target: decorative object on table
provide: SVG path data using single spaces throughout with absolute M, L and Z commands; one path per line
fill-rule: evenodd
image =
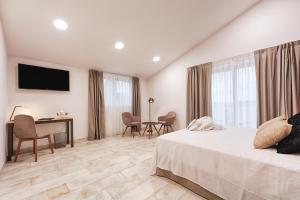
M 157 131 L 156 125 L 160 124 L 158 123 L 160 122 L 144 122 L 141 124 L 146 125 L 146 127 L 143 133 L 143 137 L 145 133 L 147 130 L 148 134 L 150 140 L 150 136 L 151 137 L 153 132 L 153 128 L 155 129 L 159 137 L 159 134 L 160 136 L 158 129 Z
M 13 112 L 12 112 L 10 117 L 10 121 L 13 121 L 13 119 L 12 119 L 15 112 L 17 108 L 23 107 L 21 106 L 14 106 Z
M 66 133 L 62 132 L 58 133 L 53 134 L 54 138 L 54 148 L 61 148 L 66 146 Z
M 127 128 L 130 127 L 131 133 L 134 139 L 134 130 L 138 131 L 139 133 L 139 135 L 141 135 L 139 130 L 138 127 L 141 123 L 141 118 L 138 116 L 133 116 L 131 113 L 127 112 L 123 112 L 122 115 L 122 120 L 124 124 L 126 127 L 123 133 L 122 134 L 123 137 L 126 132 Z
M 148 100 L 149 106 L 149 122 L 151 122 L 151 104 L 154 103 L 154 100 L 151 96 Z
M 158 120 L 161 125 L 159 131 L 159 133 L 162 127 L 163 129 L 163 134 L 169 132 L 169 128 L 172 130 L 170 131 L 174 131 L 172 125 L 174 124 L 176 117 L 176 113 L 173 111 L 169 111 L 167 115 L 161 116 L 158 117 Z
M 48 138 L 49 143 L 49 147 L 51 150 L 52 155 L 54 153 L 51 139 L 50 134 L 38 134 L 36 130 L 35 122 L 32 116 L 26 115 L 16 115 L 14 118 L 14 130 L 13 130 L 16 136 L 19 140 L 17 148 L 15 155 L 15 159 L 14 161 L 16 162 L 20 151 L 21 143 L 24 141 L 33 141 L 33 146 L 35 157 L 35 162 L 37 162 L 37 148 L 38 150 L 37 144 L 37 140 L 40 139 Z
M 61 111 L 57 113 L 57 117 L 60 118 L 68 118 L 68 112 L 64 112 L 62 109 Z

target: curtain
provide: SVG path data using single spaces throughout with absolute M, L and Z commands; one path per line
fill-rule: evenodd
M 212 115 L 215 122 L 227 126 L 250 128 L 256 128 L 257 125 L 256 120 L 256 84 L 255 67 L 254 54 L 247 54 L 213 63 L 212 72 Z
M 139 78 L 135 77 L 133 77 L 132 80 L 133 93 L 132 94 L 132 113 L 134 116 L 138 116 L 141 117 L 141 104 L 140 89 Z M 141 125 L 139 125 L 138 128 L 138 130 L 141 130 Z
M 88 139 L 91 140 L 100 139 L 105 137 L 105 121 L 104 106 L 104 102 L 103 81 L 103 72 L 101 72 L 94 70 L 89 70 L 89 80 L 88 101 L 89 101 L 88 108 L 88 118 L 89 124 L 88 135 Z
M 296 41 L 265 49 L 255 51 L 256 74 L 257 80 L 258 111 L 258 124 L 260 124 L 275 117 L 282 115 L 289 117 L 299 112 L 300 88 L 300 41 Z
M 212 63 L 205 63 L 207 64 L 202 64 L 197 66 L 191 67 L 187 69 L 187 97 L 186 101 L 187 103 L 186 124 L 188 125 L 192 120 L 203 116 L 210 115 L 211 115 L 211 73 Z
M 141 116 L 141 104 L 140 89 L 139 78 L 135 77 L 133 77 L 132 80 L 133 91 L 132 96 L 132 112 L 134 116 Z
M 109 73 L 104 73 L 104 86 L 105 108 L 105 119 L 106 135 L 109 136 L 117 135 L 122 133 L 123 127 L 122 117 L 121 116 L 123 112 L 132 112 L 132 104 L 133 100 L 132 99 L 133 90 L 132 81 L 133 83 L 132 77 L 123 76 Z

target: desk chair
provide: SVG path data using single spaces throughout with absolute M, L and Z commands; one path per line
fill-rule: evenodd
M 50 134 L 39 134 L 36 132 L 36 128 L 34 120 L 32 116 L 26 115 L 18 115 L 14 117 L 14 132 L 17 138 L 19 139 L 17 148 L 14 162 L 16 162 L 19 154 L 20 152 L 21 143 L 24 141 L 33 141 L 33 152 L 35 155 L 35 162 L 37 162 L 37 140 L 40 139 L 48 138 L 49 143 L 49 147 L 51 150 L 52 155 L 54 152 L 53 147 L 53 143 L 52 145 Z

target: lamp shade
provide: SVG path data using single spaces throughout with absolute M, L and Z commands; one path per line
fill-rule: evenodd
M 153 103 L 154 101 L 154 99 L 153 98 L 149 98 L 148 101 L 149 103 Z

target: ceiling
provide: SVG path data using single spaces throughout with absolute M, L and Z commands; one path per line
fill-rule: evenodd
M 257 2 L 257 0 L 21 0 L 0 0 L 0 13 L 9 55 L 32 58 L 70 66 L 92 68 L 115 73 L 133 75 L 147 78 L 162 69 L 195 45 L 203 40 Z M 55 29 L 52 22 L 57 18 L 65 20 L 68 24 L 69 28 L 65 31 Z M 117 41 L 122 41 L 126 44 L 124 50 L 116 50 L 113 45 Z M 161 62 L 153 63 L 152 58 L 157 55 L 161 56 Z

